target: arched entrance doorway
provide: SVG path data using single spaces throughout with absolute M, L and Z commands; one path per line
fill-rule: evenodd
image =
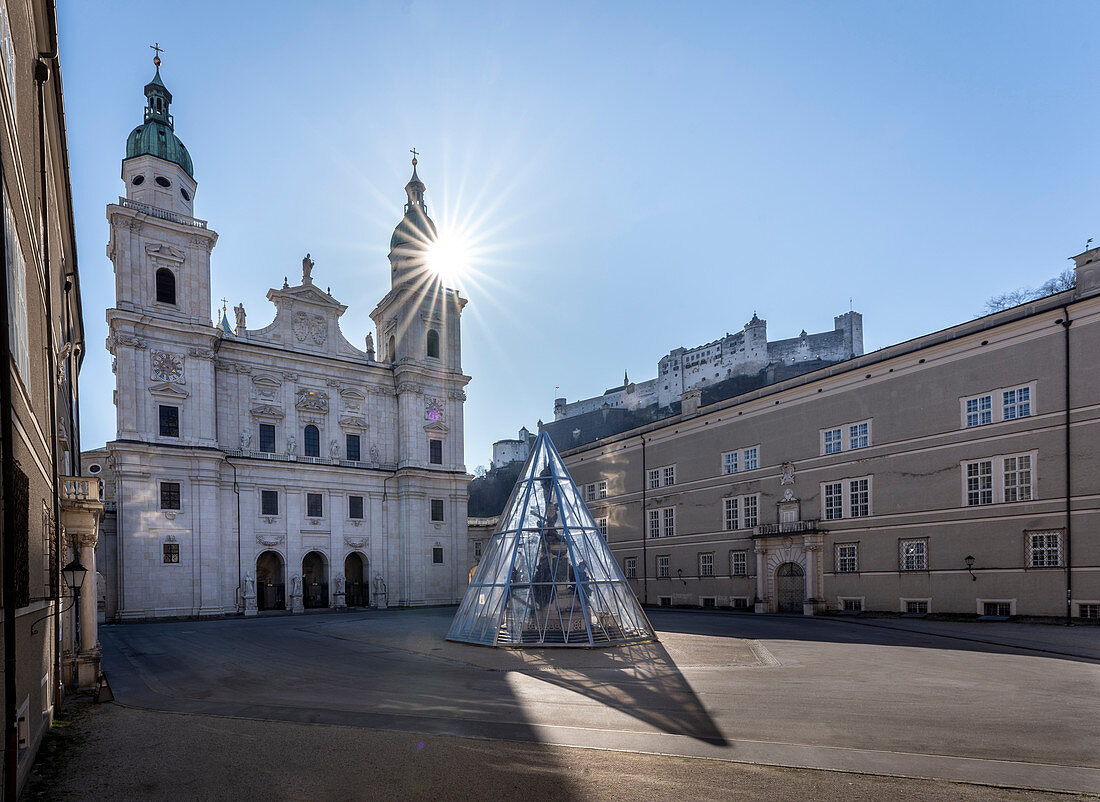
M 302 566 L 303 590 L 303 604 L 305 608 L 322 608 L 328 606 L 328 588 L 324 557 L 320 552 L 312 551 L 305 555 Z
M 346 602 L 347 606 L 361 607 L 367 605 L 367 595 L 363 584 L 365 573 L 364 559 L 360 554 L 353 552 L 346 556 L 344 569 Z
M 805 600 L 805 588 L 804 571 L 802 567 L 796 563 L 788 562 L 780 565 L 776 572 L 776 586 L 777 608 L 779 612 L 793 612 L 802 613 Z
M 283 562 L 281 557 L 278 553 L 271 551 L 265 551 L 258 556 L 256 567 L 257 601 L 257 610 L 285 609 L 285 592 Z

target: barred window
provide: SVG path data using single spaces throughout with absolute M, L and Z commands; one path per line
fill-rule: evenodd
M 1079 617 L 1085 619 L 1100 619 L 1100 603 L 1080 603 L 1078 606 Z
M 703 554 L 699 554 L 699 573 L 700 577 L 708 577 L 713 576 L 714 572 L 713 559 L 713 553 L 705 553 Z
M 1053 567 L 1060 567 L 1062 563 L 1061 531 L 1052 531 L 1050 532 L 1030 532 L 1026 534 L 1027 540 L 1027 565 L 1032 568 Z
M 732 551 L 730 555 L 731 559 L 731 575 L 736 576 L 743 576 L 747 575 L 747 551 Z
M 1031 455 L 1004 457 L 1004 501 L 1009 502 L 1030 500 L 1032 496 L 1031 489 Z
M 846 543 L 844 544 L 836 544 L 835 551 L 835 564 L 837 572 L 858 572 L 858 545 L 854 543 Z
M 929 611 L 929 605 L 927 600 L 905 600 L 905 613 L 911 615 L 926 615 Z
M 901 540 L 900 545 L 900 554 L 901 570 L 906 571 L 927 571 L 927 542 L 923 540 Z
M 181 510 L 181 484 L 178 482 L 160 482 L 160 509 L 165 510 Z
M 843 486 L 841 482 L 824 484 L 824 518 L 827 520 L 835 520 L 843 517 Z
M 862 598 L 844 598 L 842 602 L 844 612 L 862 612 L 863 606 L 863 602 Z
M 738 529 L 738 498 L 726 498 L 724 501 L 724 530 L 734 530 Z

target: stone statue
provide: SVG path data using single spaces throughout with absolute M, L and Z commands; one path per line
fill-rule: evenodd
M 246 430 L 240 433 L 240 450 L 250 450 L 252 439 L 252 433 Z
M 236 326 L 237 329 L 246 329 L 246 311 L 242 303 L 234 307 Z
M 308 252 L 302 261 L 303 275 L 303 284 L 312 284 L 311 273 L 315 263 L 310 257 Z
M 287 436 L 287 455 L 296 455 L 297 451 L 297 447 L 296 438 L 292 435 Z
M 339 445 L 337 439 L 332 439 L 330 442 L 330 457 L 335 460 L 339 458 Z
M 291 596 L 302 596 L 302 582 L 301 578 L 298 574 L 294 574 L 291 583 Z
M 376 574 L 374 578 L 374 585 L 375 593 L 386 593 L 386 587 L 384 582 L 380 574 Z
M 344 593 L 345 587 L 345 580 L 343 574 L 337 574 L 335 581 L 335 593 Z
M 795 482 L 795 467 L 793 463 L 788 461 L 783 463 L 781 469 L 782 473 L 781 478 L 781 485 L 792 484 Z
M 372 334 L 368 333 L 365 338 L 365 349 L 369 360 L 374 361 L 375 359 L 375 349 Z
M 255 588 L 255 581 L 249 573 L 246 573 L 244 579 L 244 598 L 250 598 L 254 597 L 256 593 Z
M 372 463 L 380 463 L 380 452 L 376 444 L 372 444 L 370 448 L 370 458 Z

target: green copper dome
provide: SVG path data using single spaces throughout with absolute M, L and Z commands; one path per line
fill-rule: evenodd
M 131 132 L 127 139 L 125 159 L 146 155 L 151 155 L 179 165 L 190 177 L 194 178 L 192 160 L 186 148 L 174 132 L 173 118 L 168 112 L 172 97 L 160 78 L 158 67 L 155 75 L 151 82 L 145 86 L 144 91 L 148 101 L 145 110 L 145 121 Z

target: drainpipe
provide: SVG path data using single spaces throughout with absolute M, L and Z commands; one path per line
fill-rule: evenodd
M 1063 316 L 1059 322 L 1064 329 L 1064 389 L 1065 399 L 1064 422 L 1065 482 L 1065 547 L 1064 552 L 1065 566 L 1066 602 L 1065 623 L 1068 625 L 1072 623 L 1072 597 L 1071 502 L 1072 494 L 1071 425 L 1070 421 L 1071 403 L 1070 340 L 1070 326 L 1072 322 L 1069 317 L 1067 306 L 1062 306 Z
M 647 502 L 646 443 L 644 433 L 641 437 L 642 451 L 642 509 L 641 513 L 642 519 L 641 535 L 643 552 L 643 605 L 648 604 L 648 569 L 647 546 L 647 515 L 646 506 Z

